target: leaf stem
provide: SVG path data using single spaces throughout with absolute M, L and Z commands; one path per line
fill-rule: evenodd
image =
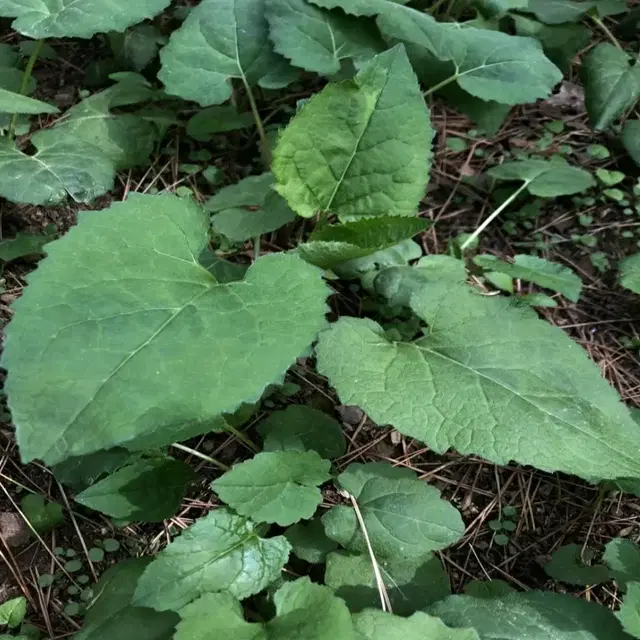
M 36 42 L 23 73 L 22 80 L 19 93 L 22 95 L 26 94 L 29 82 L 36 62 L 41 49 L 44 43 L 44 39 L 38 39 Z M 12 116 L 8 133 L 8 137 L 13 140 L 15 131 L 17 125 L 18 115 L 19 114 L 15 113 Z
M 428 97 L 428 96 L 454 81 L 458 77 L 457 73 L 442 81 L 433 86 L 423 93 L 424 97 Z
M 264 155 L 266 165 L 268 169 L 270 169 L 272 160 L 264 125 L 258 110 L 254 95 L 250 86 L 245 77 L 243 76 L 242 80 L 247 94 L 253 116 L 257 129 Z
M 253 258 L 254 262 L 258 259 L 260 255 L 261 243 L 261 236 L 259 235 L 254 238 L 253 243 Z
M 610 30 L 598 16 L 593 14 L 589 14 L 591 18 L 594 22 L 605 34 L 615 47 L 621 51 L 623 51 L 622 47 L 614 35 Z
M 463 251 L 475 241 L 478 237 L 491 223 L 494 219 L 516 199 L 518 195 L 526 189 L 530 183 L 530 181 L 525 182 L 500 205 L 465 241 L 461 246 L 459 250 Z
M 255 453 L 260 451 L 259 447 L 247 436 L 241 431 L 237 429 L 230 424 L 224 419 L 225 429 L 232 434 L 239 440 Z
M 184 452 L 199 458 L 214 465 L 223 471 L 228 471 L 230 467 L 220 462 L 215 459 L 187 446 L 177 443 L 173 443 L 171 446 Z

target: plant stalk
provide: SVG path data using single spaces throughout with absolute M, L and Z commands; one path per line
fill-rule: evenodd
M 23 73 L 20 89 L 20 94 L 25 95 L 27 91 L 28 85 L 36 62 L 41 49 L 44 43 L 44 39 L 37 40 Z M 14 139 L 15 131 L 17 124 L 18 114 L 14 113 L 11 120 L 8 135 L 9 138 Z
M 171 446 L 184 452 L 199 458 L 217 467 L 223 471 L 228 471 L 230 467 L 220 462 L 215 459 L 187 446 L 177 443 L 173 443 Z
M 264 125 L 258 110 L 254 95 L 249 84 L 243 76 L 243 81 L 253 116 L 257 129 L 264 155 L 266 166 L 267 164 L 267 169 L 270 169 L 272 160 Z
M 423 93 L 424 97 L 428 97 L 428 96 L 454 81 L 458 77 L 457 73 L 442 81 L 433 86 Z
M 461 246 L 459 250 L 463 251 L 474 242 L 477 237 L 489 226 L 494 219 L 516 199 L 519 194 L 525 190 L 530 183 L 530 181 L 525 182 L 500 205 L 469 237 Z
M 590 16 L 596 25 L 600 28 L 615 47 L 621 51 L 623 51 L 623 49 L 619 42 L 614 35 L 610 30 L 598 16 L 591 14 Z
M 241 431 L 237 429 L 230 424 L 225 420 L 225 429 L 239 440 L 246 446 L 255 453 L 260 451 L 259 447 L 249 438 Z

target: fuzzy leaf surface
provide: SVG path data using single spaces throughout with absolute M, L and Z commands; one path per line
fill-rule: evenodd
M 289 543 L 281 536 L 265 539 L 258 535 L 255 524 L 224 509 L 217 509 L 197 521 L 157 555 L 138 580 L 133 603 L 137 606 L 148 606 L 160 611 L 179 609 L 204 593 L 226 591 L 240 600 L 259 592 L 279 577 L 282 568 L 287 561 L 290 549 Z
M 160 52 L 162 67 L 157 77 L 164 83 L 168 93 L 197 102 L 203 106 L 221 104 L 230 97 L 232 92 L 231 79 L 236 78 L 252 86 L 273 71 L 273 67 L 278 64 L 279 58 L 273 51 L 268 36 L 268 25 L 264 13 L 267 0 L 204 0 L 191 11 L 181 27 L 172 33 L 168 44 Z
M 640 463 L 634 453 L 640 446 L 640 436 L 635 421 L 584 350 L 559 329 L 538 318 L 532 310 L 511 305 L 507 298 L 484 298 L 467 285 L 434 281 L 417 290 L 410 298 L 412 308 L 429 326 L 425 336 L 413 342 L 390 342 L 377 322 L 343 317 L 321 336 L 317 350 L 319 372 L 328 377 L 344 404 L 359 405 L 377 424 L 391 424 L 402 433 L 421 440 L 440 453 L 453 448 L 465 454 L 472 453 L 502 465 L 512 460 L 547 470 L 560 470 L 587 478 L 639 477 Z
M 310 218 L 318 212 L 334 212 L 343 221 L 383 215 L 410 216 L 414 214 L 424 191 L 430 165 L 432 129 L 428 112 L 417 81 L 403 47 L 399 45 L 373 58 L 361 69 L 354 79 L 328 85 L 305 105 L 283 132 L 274 153 L 273 169 L 277 183 L 276 188 L 296 213 Z
M 83 491 L 75 497 L 76 501 L 83 505 L 118 519 L 148 522 L 159 522 L 175 514 L 184 495 L 187 484 L 195 479 L 195 474 L 191 468 L 181 461 L 166 457 L 162 458 L 139 460 L 114 472 Z
M 532 282 L 540 286 L 560 293 L 573 302 L 578 302 L 582 286 L 582 280 L 570 269 L 560 264 L 527 254 L 519 254 L 514 257 L 513 263 L 506 262 L 488 254 L 483 254 L 474 258 L 474 262 L 481 267 L 507 275 L 512 278 L 517 278 Z
M 563 161 L 550 161 L 538 159 L 525 159 L 505 163 L 491 168 L 487 173 L 492 177 L 501 180 L 515 181 L 520 180 L 526 183 L 526 188 L 532 195 L 549 198 L 582 192 L 595 185 L 595 181 L 588 171 L 570 165 Z
M 367 464 L 353 463 L 338 478 L 339 485 L 357 500 L 373 551 L 377 558 L 413 558 L 423 556 L 434 550 L 441 549 L 457 541 L 464 532 L 464 526 L 458 511 L 449 503 L 441 499 L 437 489 L 417 479 L 414 473 L 395 468 L 386 463 L 373 463 Z M 322 517 L 326 534 L 350 551 L 367 552 L 367 547 L 353 506 L 336 505 Z
M 477 598 L 459 595 L 452 596 L 428 608 L 428 612 L 441 618 L 450 627 L 473 627 L 482 639 L 511 640 L 595 640 L 629 640 L 611 611 L 595 603 L 582 600 L 569 595 L 547 592 L 530 592 L 526 593 L 515 593 L 499 598 Z
M 322 500 L 322 495 L 318 486 L 329 479 L 330 462 L 321 458 L 315 451 L 274 451 L 259 453 L 249 460 L 235 465 L 212 483 L 211 487 L 223 501 L 241 515 L 249 516 L 256 522 L 276 523 L 282 526 L 288 526 L 302 519 L 310 518 Z
M 66 458 L 116 446 L 149 448 L 149 437 L 157 447 L 207 431 L 216 415 L 233 412 L 241 403 L 258 400 L 266 385 L 280 381 L 287 368 L 311 343 L 324 325 L 326 287 L 320 279 L 320 271 L 293 255 L 275 254 L 256 260 L 242 281 L 221 285 L 197 261 L 208 240 L 206 212 L 190 201 L 173 196 L 134 196 L 103 211 L 84 212 L 78 226 L 61 239 L 47 246 L 48 257 L 31 277 L 29 286 L 15 306 L 16 315 L 7 334 L 3 365 L 12 371 L 6 384 L 23 460 L 42 458 L 53 464 Z
M 274 43 L 276 52 L 291 60 L 294 65 L 303 69 L 325 75 L 331 75 L 339 72 L 342 59 L 353 59 L 357 62 L 363 62 L 371 58 L 385 48 L 373 23 L 337 12 L 333 12 L 321 9 L 303 0 L 269 0 L 267 4 L 267 18 L 270 28 L 270 36 Z
M 16 18 L 11 25 L 13 29 L 26 36 L 36 39 L 69 37 L 90 38 L 96 34 L 114 31 L 124 31 L 129 27 L 158 14 L 170 4 L 169 0 L 137 0 L 133 3 L 126 0 L 55 0 L 0 0 L 0 17 Z
M 592 127 L 597 131 L 605 129 L 640 97 L 640 66 L 633 64 L 633 59 L 628 54 L 609 43 L 599 43 L 584 58 L 581 69 L 585 92 L 585 104 Z
M 635 293 L 640 294 L 640 253 L 637 253 L 621 261 L 620 266 L 620 284 L 624 287 Z

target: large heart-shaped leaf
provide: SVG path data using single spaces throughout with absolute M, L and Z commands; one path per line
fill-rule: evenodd
M 231 78 L 238 78 L 249 85 L 255 84 L 274 71 L 282 59 L 273 52 L 272 45 L 268 38 L 268 25 L 264 14 L 266 0 L 203 0 L 198 6 L 192 9 L 182 26 L 172 34 L 168 45 L 161 50 L 162 68 L 157 76 L 165 85 L 168 93 L 198 102 L 203 106 L 223 103 L 232 93 Z
M 424 192 L 430 164 L 430 145 L 433 132 L 422 94 L 403 47 L 399 45 L 375 57 L 351 80 L 329 85 L 309 101 L 284 131 L 274 153 L 273 171 L 277 181 L 276 188 L 299 215 L 309 218 L 319 212 L 335 212 L 342 221 L 384 215 L 413 215 Z
M 0 0 L 0 17 L 16 18 L 12 25 L 13 29 L 24 35 L 35 39 L 69 37 L 90 38 L 97 33 L 104 33 L 112 31 L 124 31 L 130 26 L 157 15 L 170 4 L 170 0 L 109 0 L 108 5 L 102 0 Z
M 146 569 L 138 581 L 133 600 L 135 606 L 151 607 L 160 611 L 177 610 L 204 593 L 226 591 L 237 598 L 242 599 L 259 592 L 279 577 L 281 570 L 288 558 L 291 545 L 281 536 L 265 539 L 260 537 L 255 524 L 224 509 L 217 509 L 199 520 L 161 551 Z
M 15 306 L 15 317 L 8 330 L 3 364 L 9 371 L 7 390 L 23 459 L 43 458 L 52 462 L 118 445 L 133 446 L 136 439 L 152 436 L 155 447 L 207 430 L 214 416 L 232 411 L 243 401 L 257 401 L 266 385 L 279 381 L 290 364 L 307 349 L 325 323 L 327 286 L 320 279 L 320 271 L 293 254 L 273 254 L 254 262 L 243 281 L 220 285 L 197 261 L 207 241 L 207 213 L 190 201 L 173 196 L 135 196 L 105 211 L 85 212 L 78 227 L 48 247 L 49 256 L 30 278 L 30 285 Z
M 391 342 L 376 322 L 343 317 L 321 336 L 318 349 L 318 368 L 336 388 L 343 403 L 359 405 L 379 424 L 391 424 L 403 433 L 425 442 L 438 453 L 451 447 L 463 453 L 477 454 L 502 465 L 512 460 L 547 470 L 560 470 L 587 478 L 640 477 L 640 462 L 635 452 L 640 449 L 640 431 L 614 390 L 604 380 L 598 367 L 588 359 L 586 352 L 559 329 L 538 318 L 531 310 L 519 307 L 502 297 L 484 298 L 466 285 L 438 280 L 420 285 L 410 299 L 412 308 L 428 324 L 424 337 L 412 342 Z

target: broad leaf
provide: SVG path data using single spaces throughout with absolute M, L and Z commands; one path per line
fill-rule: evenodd
M 273 596 L 276 612 L 275 617 L 265 623 L 249 623 L 244 620 L 242 607 L 236 599 L 228 594 L 207 594 L 180 610 L 182 621 L 177 627 L 176 640 L 216 640 L 225 636 L 239 640 L 355 640 L 351 618 L 345 604 L 327 588 L 310 582 L 309 578 L 302 578 L 292 582 L 284 583 Z
M 109 158 L 82 140 L 74 140 L 58 141 L 52 144 L 42 137 L 44 130 L 32 136 L 31 141 L 38 151 L 33 155 L 27 155 L 12 145 L 8 146 L 0 145 L 0 196 L 14 202 L 38 205 L 51 205 L 60 204 L 69 194 L 75 201 L 86 203 L 107 192 L 112 188 L 116 169 Z
M 49 242 L 54 238 L 54 234 L 50 232 L 40 233 L 30 233 L 18 232 L 15 237 L 0 240 L 0 261 L 9 262 L 22 257 L 43 253 L 43 246 Z
M 75 497 L 76 501 L 85 506 L 118 519 L 134 521 L 159 522 L 174 515 L 178 508 L 184 495 L 187 484 L 195 479 L 195 474 L 191 468 L 183 462 L 166 457 L 139 460 L 114 472 L 83 491 Z
M 626 589 L 627 583 L 634 582 L 640 582 L 640 550 L 637 545 L 629 540 L 622 538 L 615 538 L 606 544 L 603 560 L 611 571 L 611 575 L 622 589 Z
M 321 520 L 317 518 L 315 518 L 309 522 L 304 522 L 298 523 L 288 528 L 284 534 L 291 546 L 293 554 L 309 563 L 315 564 L 326 563 L 328 554 L 338 549 L 338 544 L 326 536 Z
M 619 266 L 620 270 L 620 284 L 624 287 L 635 293 L 640 294 L 640 253 L 637 253 L 621 261 Z
M 487 581 L 473 580 L 464 586 L 464 590 L 467 595 L 479 598 L 493 598 L 505 596 L 515 591 L 507 582 L 497 579 Z
M 375 57 L 351 80 L 329 85 L 307 103 L 283 132 L 274 153 L 273 169 L 277 182 L 276 188 L 299 215 L 309 218 L 319 212 L 334 212 L 343 221 L 382 215 L 413 215 L 424 192 L 430 164 L 430 145 L 433 134 L 428 113 L 416 79 L 402 46 L 398 46 Z
M 626 4 L 625 0 L 584 0 L 580 1 L 570 0 L 529 0 L 528 7 L 528 11 L 532 12 L 541 21 L 551 25 L 555 25 L 570 22 L 576 22 L 588 11 L 593 8 L 597 9 L 600 16 L 621 13 L 626 10 Z
M 425 230 L 428 225 L 428 221 L 418 218 L 390 217 L 380 217 L 371 219 L 365 219 L 338 225 L 333 225 L 322 227 L 314 231 L 306 242 L 300 245 L 298 249 L 303 258 L 309 262 L 325 269 L 329 269 L 346 261 L 364 257 L 393 246 Z
M 163 34 L 152 24 L 139 24 L 122 33 L 110 32 L 109 37 L 109 44 L 119 65 L 141 72 L 154 60 L 158 52 L 159 45 L 163 42 Z
M 281 451 L 288 450 L 303 451 L 314 450 L 324 458 L 332 459 L 343 455 L 347 447 L 341 425 L 335 419 L 320 411 L 305 405 L 291 405 L 284 410 L 272 412 L 267 419 L 260 424 L 258 430 L 264 441 L 264 451 Z
M 570 595 L 546 592 L 530 592 L 526 593 L 515 593 L 499 598 L 490 599 L 467 596 L 452 596 L 428 609 L 429 613 L 438 616 L 450 627 L 473 627 L 482 639 L 508 640 L 628 640 L 612 612 L 603 606 Z
M 93 587 L 94 599 L 86 615 L 83 630 L 74 636 L 75 640 L 111 640 L 115 638 L 136 638 L 142 640 L 169 640 L 173 637 L 174 627 L 180 618 L 173 612 L 160 612 L 147 608 L 135 607 L 131 604 L 137 581 L 151 561 L 151 558 L 124 559 L 103 573 L 98 583 Z
M 324 75 L 336 74 L 340 69 L 342 59 L 353 59 L 357 62 L 365 62 L 385 48 L 374 24 L 362 19 L 347 16 L 340 12 L 332 12 L 318 8 L 303 0 L 267 0 L 267 17 L 270 28 L 270 35 L 276 51 L 290 60 L 298 67 Z
M 318 486 L 329 479 L 330 462 L 321 458 L 315 451 L 274 451 L 259 453 L 250 460 L 237 464 L 212 483 L 211 487 L 223 501 L 241 515 L 249 516 L 256 522 L 276 523 L 282 526 L 288 526 L 302 519 L 310 519 L 323 498 Z
M 422 256 L 422 247 L 417 243 L 411 240 L 405 240 L 386 249 L 381 250 L 364 257 L 356 258 L 334 265 L 333 270 L 340 277 L 346 279 L 354 279 L 365 275 L 374 277 L 378 271 L 383 271 L 390 267 L 397 266 L 407 266 L 411 260 L 416 260 Z
M 342 402 L 361 406 L 377 424 L 391 424 L 402 433 L 425 442 L 438 453 L 453 447 L 464 454 L 472 453 L 502 465 L 512 460 L 546 470 L 560 470 L 587 478 L 639 477 L 640 463 L 634 453 L 640 446 L 640 433 L 634 420 L 584 351 L 561 330 L 540 319 L 529 309 L 513 305 L 506 297 L 483 297 L 466 285 L 434 279 L 411 296 L 411 308 L 429 325 L 424 337 L 412 342 L 390 342 L 379 325 L 369 320 L 342 318 L 321 335 L 317 352 L 319 370 L 337 390 Z
M 590 50 L 583 60 L 581 70 L 585 92 L 585 103 L 592 127 L 596 130 L 601 130 L 605 129 L 640 97 L 640 68 L 628 54 L 609 43 L 600 43 Z
M 288 558 L 290 546 L 284 537 L 260 538 L 255 524 L 224 509 L 216 509 L 187 529 L 156 556 L 138 581 L 133 601 L 136 606 L 147 606 L 159 610 L 177 610 L 207 592 L 227 591 L 236 598 L 243 599 L 259 592 L 279 577 L 281 570 Z
M 625 122 L 621 137 L 623 145 L 635 163 L 640 167 L 640 120 L 629 119 Z
M 27 114 L 39 114 L 44 113 L 48 114 L 55 113 L 59 111 L 55 106 L 0 87 L 0 112 Z
M 394 612 L 399 615 L 408 615 L 450 595 L 449 579 L 439 559 L 432 554 L 420 559 L 412 558 L 408 559 L 392 558 L 376 560 Z M 380 597 L 374 572 L 369 554 L 351 555 L 342 552 L 329 554 L 326 561 L 325 584 L 335 590 L 337 596 L 343 599 L 352 612 L 359 612 L 367 607 L 380 607 Z
M 551 577 L 557 580 L 571 584 L 583 586 L 595 585 L 600 583 L 605 582 L 609 579 L 609 571 L 606 566 L 600 564 L 590 565 L 584 563 L 582 556 L 582 545 L 568 544 L 559 548 L 552 554 L 551 559 L 544 567 L 545 572 Z
M 100 477 L 113 472 L 136 459 L 138 454 L 134 454 L 123 448 L 114 448 L 83 456 L 70 458 L 55 466 L 52 470 L 57 480 L 71 487 L 77 491 L 81 491 L 96 482 Z
M 327 287 L 320 280 L 320 272 L 294 255 L 274 254 L 255 261 L 243 281 L 220 285 L 197 261 L 207 241 L 207 215 L 196 204 L 175 196 L 136 196 L 102 211 L 84 212 L 77 228 L 47 247 L 49 256 L 30 278 L 30 285 L 14 306 L 16 313 L 7 334 L 3 364 L 9 371 L 7 391 L 23 459 L 45 458 L 49 463 L 115 446 L 149 448 L 149 437 L 155 447 L 208 431 L 217 415 L 233 412 L 240 403 L 257 401 L 268 384 L 279 382 L 289 365 L 307 349 L 325 323 Z
M 534 196 L 551 198 L 563 195 L 569 195 L 581 192 L 595 185 L 595 181 L 588 171 L 570 165 L 564 161 L 554 160 L 549 161 L 540 159 L 526 159 L 503 163 L 488 170 L 488 175 L 499 180 L 522 181 L 526 184 L 526 189 Z
M 62 507 L 59 503 L 47 500 L 42 496 L 38 494 L 28 494 L 21 499 L 20 506 L 22 511 L 32 527 L 39 533 L 43 534 L 53 529 L 65 521 Z
M 441 499 L 437 489 L 416 478 L 413 472 L 384 463 L 373 463 L 365 464 L 353 463 L 338 478 L 340 487 L 354 497 L 360 510 L 372 549 L 377 558 L 416 558 L 451 545 L 459 539 L 464 531 L 464 526 L 458 511 L 449 503 Z M 336 505 L 322 517 L 327 535 L 349 550 L 367 552 L 367 546 L 353 506 Z
M 130 26 L 157 15 L 170 4 L 169 0 L 112 0 L 107 8 L 102 0 L 0 0 L 0 16 L 5 17 L 16 18 L 11 25 L 13 29 L 26 36 L 36 39 L 68 37 L 90 38 L 97 33 L 105 33 L 111 31 L 124 31 Z
M 251 113 L 239 113 L 232 105 L 217 106 L 209 107 L 200 111 L 188 120 L 186 130 L 188 135 L 199 141 L 207 141 L 214 134 L 240 129 L 252 126 L 254 122 Z
M 640 583 L 634 582 L 628 585 L 628 590 L 624 598 L 620 610 L 615 614 L 626 632 L 636 638 L 640 638 Z
M 279 61 L 268 38 L 268 26 L 264 13 L 266 0 L 203 0 L 199 5 L 192 9 L 181 27 L 172 33 L 168 45 L 161 50 L 162 67 L 157 77 L 164 83 L 168 93 L 197 102 L 204 106 L 219 104 L 228 99 L 232 92 L 231 79 L 237 78 L 249 85 L 254 85 L 270 73 Z
M 417 612 L 406 619 L 380 610 L 369 609 L 354 616 L 354 626 L 359 638 L 367 640 L 481 640 L 474 629 L 452 629 L 446 626 L 439 618 L 431 616 L 423 612 Z
M 27 611 L 27 599 L 24 597 L 17 597 L 5 601 L 0 606 L 0 627 L 5 625 L 12 629 L 17 627 L 22 623 Z
M 560 293 L 573 302 L 578 302 L 582 286 L 582 280 L 569 268 L 532 255 L 522 254 L 516 255 L 512 263 L 506 262 L 488 254 L 484 254 L 474 258 L 474 262 L 483 268 L 499 272 L 513 278 L 522 279 L 536 284 L 540 286 Z

